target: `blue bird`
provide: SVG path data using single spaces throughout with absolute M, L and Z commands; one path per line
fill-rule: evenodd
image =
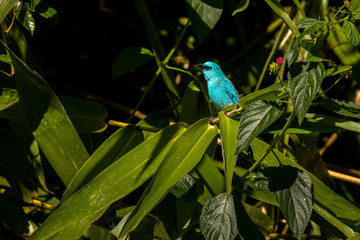
M 224 107 L 232 104 L 236 104 L 239 100 L 239 96 L 233 84 L 225 75 L 222 71 L 219 65 L 210 61 L 204 63 L 197 66 L 201 68 L 205 78 L 207 82 L 209 96 L 212 101 L 218 110 L 221 111 Z M 253 156 L 252 146 L 251 145 L 246 148 L 246 150 L 249 156 Z
M 205 78 L 207 82 L 209 96 L 212 101 L 218 110 L 221 111 L 224 107 L 232 104 L 236 104 L 239 100 L 238 94 L 234 86 L 229 79 L 225 76 L 220 67 L 220 66 L 213 62 L 209 61 L 204 63 L 196 66 L 201 68 Z

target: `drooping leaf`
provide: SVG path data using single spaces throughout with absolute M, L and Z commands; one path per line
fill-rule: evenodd
M 269 181 L 268 186 L 270 191 L 278 203 L 290 228 L 297 236 L 300 239 L 306 228 L 310 219 L 313 208 L 313 187 L 311 179 L 307 173 L 299 170 L 299 169 L 284 165 L 280 165 L 279 167 L 273 168 L 267 168 L 264 173 L 264 174 L 269 176 Z
M 331 68 L 327 68 L 326 71 L 325 78 L 328 77 L 334 76 L 334 75 L 350 71 L 352 68 L 352 66 L 341 66 L 339 67 Z
M 175 145 L 170 149 L 152 181 L 142 195 L 136 207 L 125 224 L 121 234 L 123 236 L 127 234 L 133 230 L 150 210 L 158 204 L 158 203 L 172 186 L 177 182 L 187 173 L 194 168 L 201 159 L 209 145 L 217 133 L 217 127 L 209 124 L 209 120 L 206 118 L 200 120 L 194 124 L 183 134 L 178 138 Z
M 347 39 L 348 39 L 353 46 L 357 46 L 360 42 L 360 35 L 359 31 L 353 22 L 346 20 L 343 25 L 343 30 Z
M 247 8 L 250 2 L 250 0 L 239 0 L 239 3 L 234 11 L 233 10 L 232 16 L 234 16 L 234 15 L 243 11 Z
M 321 85 L 323 79 L 325 75 L 325 69 L 322 63 L 308 62 L 310 63 L 302 63 L 298 62 L 288 72 L 289 85 L 289 89 L 292 102 L 293 102 L 294 110 L 297 116 L 299 124 L 300 125 L 305 115 L 309 108 L 311 103 L 318 91 Z
M 6 63 L 10 64 L 11 62 L 11 57 L 9 55 L 5 54 L 0 54 L 0 61 Z
M 12 106 L 16 103 L 19 102 L 19 98 L 16 89 L 4 88 L 3 87 L 0 91 L 0 111 L 2 111 Z M 1 112 L 0 115 L 1 117 Z
M 39 145 L 52 166 L 66 186 L 68 185 L 79 169 L 89 156 L 79 136 L 76 132 L 57 96 L 53 93 L 51 89 L 40 75 L 33 71 L 9 49 L 7 49 L 10 54 L 14 68 L 16 84 L 21 106 L 25 117 L 26 122 L 30 130 L 33 134 Z
M 334 99 L 324 99 L 320 101 L 320 105 L 321 105 L 327 109 L 333 111 L 338 114 L 341 115 L 345 116 L 350 117 L 360 118 L 360 106 L 352 102 L 344 100 Z
M 112 64 L 112 77 L 113 79 L 118 77 L 131 70 L 144 64 L 148 62 L 154 58 L 154 54 L 149 50 L 145 48 L 141 47 L 133 46 L 135 47 L 130 47 L 123 50 L 121 52 L 114 60 Z
M 241 116 L 237 137 L 237 141 L 236 154 L 239 154 L 248 147 L 254 138 L 279 118 L 283 112 L 282 108 L 279 104 L 275 102 L 267 103 L 263 101 L 256 101 L 247 107 Z
M 101 172 L 87 184 L 77 191 L 64 201 L 60 205 L 46 220 L 39 228 L 29 239 L 34 240 L 45 239 L 58 234 L 63 237 L 58 239 L 69 239 L 69 236 L 73 236 L 71 230 L 78 229 L 73 225 L 80 224 L 81 229 L 75 231 L 80 235 L 85 232 L 92 222 L 98 219 L 113 202 L 127 195 L 136 189 L 152 176 L 156 171 L 169 150 L 174 144 L 176 140 L 186 129 L 184 123 L 177 123 L 157 133 L 149 138 L 127 153 Z M 63 233 L 64 228 L 68 230 L 67 233 Z
M 202 209 L 199 222 L 202 233 L 206 240 L 231 240 L 235 239 L 238 231 L 237 226 L 237 215 L 236 217 L 234 202 L 232 194 L 223 193 L 208 200 L 204 205 Z
M 223 0 L 187 0 L 187 10 L 193 26 L 194 30 L 199 38 L 199 42 L 201 43 L 211 31 L 213 29 L 220 18 L 222 13 L 224 4 Z
M 0 24 L 6 16 L 14 7 L 18 1 L 19 0 L 10 0 L 6 1 L 0 1 Z

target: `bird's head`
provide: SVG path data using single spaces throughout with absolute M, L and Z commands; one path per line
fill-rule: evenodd
M 219 65 L 213 62 L 209 61 L 206 62 L 202 64 L 198 65 L 196 65 L 200 68 L 201 68 L 206 80 L 208 81 L 212 79 L 214 77 L 221 77 L 225 76 L 222 71 Z

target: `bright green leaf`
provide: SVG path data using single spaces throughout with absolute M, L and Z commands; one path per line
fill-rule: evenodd
M 223 9 L 224 4 L 223 0 L 187 0 L 187 10 L 193 26 L 194 30 L 198 36 L 200 44 L 202 42 L 215 26 L 221 16 Z
M 158 204 L 158 203 L 173 185 L 177 182 L 187 173 L 196 166 L 204 154 L 209 145 L 217 133 L 217 126 L 209 124 L 209 120 L 207 118 L 200 120 L 194 124 L 183 134 L 178 138 L 175 145 L 170 149 L 153 179 L 142 195 L 136 207 L 130 216 L 123 229 L 121 235 L 124 236 L 133 230 L 150 210 Z
M 308 110 L 313 99 L 320 88 L 322 80 L 325 75 L 325 69 L 322 63 L 316 63 L 310 62 L 308 63 L 297 63 L 288 71 L 289 87 L 290 95 L 293 103 L 294 109 L 298 118 L 299 126 Z
M 202 209 L 199 222 L 202 233 L 206 240 L 218 240 L 222 239 L 231 240 L 235 239 L 238 231 L 237 226 L 237 215 L 236 217 L 234 202 L 232 194 L 223 193 L 208 200 L 204 205 Z
M 113 79 L 122 75 L 131 70 L 144 64 L 148 62 L 154 58 L 154 54 L 149 50 L 145 48 L 134 46 L 135 47 L 130 47 L 123 50 L 122 51 L 114 60 L 112 64 L 112 77 Z
M 219 112 L 219 121 L 220 131 L 221 143 L 222 155 L 224 163 L 225 169 L 225 184 L 228 195 L 230 195 L 232 188 L 232 180 L 236 162 L 238 156 L 235 154 L 236 148 L 237 131 L 239 122 L 240 121 L 227 117 L 223 111 Z
M 16 17 L 19 22 L 33 35 L 35 28 L 35 20 L 33 17 L 31 12 L 30 11 L 32 6 L 31 2 L 23 2 L 21 7 L 15 14 Z
M 256 101 L 247 107 L 241 116 L 240 122 L 237 135 L 237 141 L 236 154 L 239 154 L 248 147 L 254 138 L 259 134 L 267 127 L 269 126 L 279 118 L 283 112 L 281 107 L 278 103 L 274 102 L 267 103 L 263 101 Z
M 152 136 L 123 156 L 101 172 L 87 184 L 69 197 L 52 213 L 35 233 L 31 236 L 29 240 L 40 239 L 45 239 L 57 234 L 63 235 L 62 231 L 65 229 L 72 229 L 73 224 L 82 223 L 82 231 L 85 232 L 89 225 L 101 216 L 111 203 L 127 195 L 136 189 L 152 176 L 155 172 L 171 147 L 186 129 L 184 123 L 179 123 L 166 128 Z M 67 234 L 71 234 L 70 230 Z M 69 239 L 65 237 L 62 239 Z
M 11 62 L 11 57 L 9 55 L 5 54 L 0 54 L 0 61 L 3 62 L 10 64 Z

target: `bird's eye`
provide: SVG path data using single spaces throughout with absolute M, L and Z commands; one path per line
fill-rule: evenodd
M 205 71 L 206 70 L 209 70 L 213 68 L 209 66 L 204 66 Z

